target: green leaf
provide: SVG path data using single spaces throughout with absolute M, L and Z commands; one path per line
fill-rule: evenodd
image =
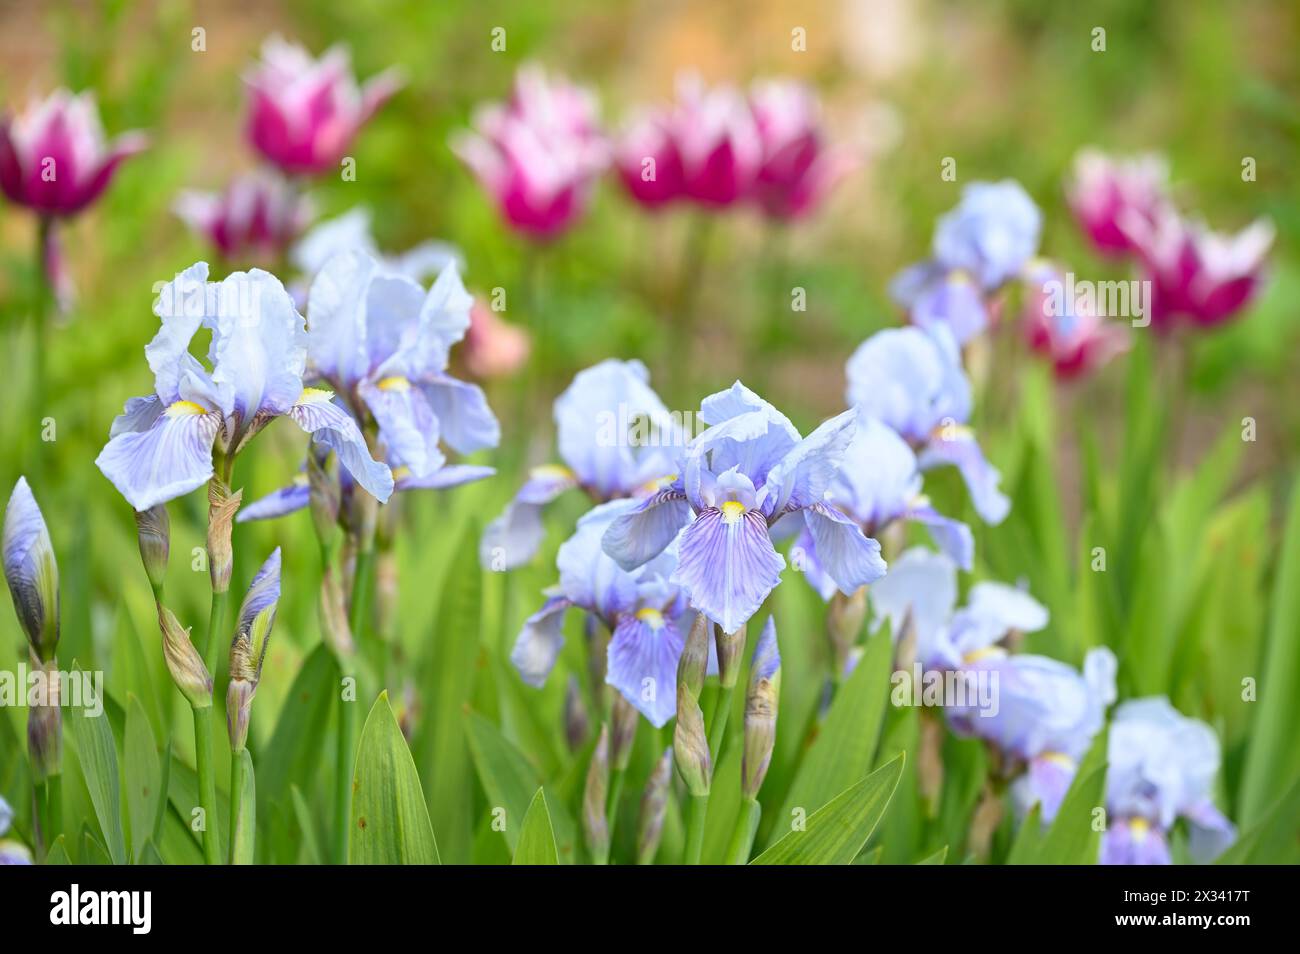
M 889 626 L 883 626 L 868 638 L 863 657 L 848 679 L 840 687 L 814 742 L 805 755 L 775 822 L 774 834 L 786 825 L 795 809 L 824 805 L 864 776 L 871 769 L 889 694 L 889 678 L 893 649 Z
M 145 846 L 153 836 L 162 794 L 160 761 L 149 718 L 135 694 L 128 694 L 125 728 L 125 755 L 127 803 L 134 858 L 139 861 Z
M 88 823 L 84 823 L 81 830 L 82 838 L 82 850 L 81 863 L 85 865 L 98 866 L 108 866 L 114 863 L 103 846 L 94 836 L 91 831 Z
M 784 864 L 851 864 L 865 845 L 880 818 L 885 812 L 902 772 L 905 756 L 901 755 L 838 795 L 807 818 L 804 830 L 792 830 L 750 863 L 755 864 L 777 865 Z
M 106 843 L 109 857 L 114 864 L 126 864 L 128 860 L 121 820 L 121 803 L 118 761 L 113 734 L 105 711 L 94 717 L 87 714 L 94 704 L 84 699 L 85 705 L 67 707 L 72 737 L 94 810 Z M 85 692 L 90 692 L 89 682 L 74 661 L 73 668 L 74 678 L 85 679 L 83 686 Z
M 229 835 L 233 845 L 232 863 L 242 865 L 254 864 L 255 858 L 256 820 L 256 788 L 252 758 L 247 749 L 243 749 L 239 756 L 243 763 L 243 782 L 239 816 L 236 830 Z
M 324 856 L 321 850 L 310 810 L 300 790 L 296 785 L 291 785 L 291 799 L 296 823 L 299 830 L 299 861 L 305 864 L 322 864 Z
M 476 712 L 469 712 L 467 722 L 469 747 L 480 780 L 492 809 L 504 808 L 506 813 L 503 835 L 511 852 L 516 851 L 523 820 L 540 782 L 533 768 L 521 753 L 505 739 L 493 724 Z
M 321 755 L 325 748 L 324 740 L 329 727 L 333 703 L 340 693 L 340 672 L 333 653 L 322 643 L 307 657 L 293 683 L 282 708 L 269 744 L 259 751 L 261 778 L 258 786 L 265 806 L 281 802 L 287 794 L 290 783 L 305 786 L 309 785 L 322 761 Z
M 524 816 L 512 862 L 515 865 L 558 865 L 558 856 L 554 834 L 543 789 L 538 787 Z
M 151 838 L 147 838 L 144 842 L 139 855 L 138 864 L 156 866 L 166 865 L 158 850 L 155 846 Z
M 1035 803 L 1026 815 L 1021 824 L 1005 863 L 1010 865 L 1033 864 L 1041 852 L 1044 834 L 1041 816 L 1041 803 Z
M 948 846 L 944 845 L 941 849 L 917 862 L 916 865 L 936 865 L 940 866 L 945 864 L 948 853 Z
M 44 861 L 44 865 L 71 865 L 72 863 L 67 852 L 65 838 L 65 834 L 59 834 L 52 844 L 48 852 Z
M 420 696 L 428 706 L 413 743 L 414 755 L 429 789 L 429 814 L 444 837 L 444 847 L 450 862 L 463 862 L 469 859 L 473 829 L 471 822 L 473 790 L 466 733 L 465 707 L 469 703 L 475 680 L 475 663 L 481 631 L 482 571 L 475 558 L 452 559 L 444 577 L 437 617 L 420 678 Z M 452 552 L 459 554 L 477 553 L 478 531 L 473 520 L 464 528 Z
M 380 694 L 368 716 L 361 734 L 353 783 L 354 794 L 349 842 L 349 864 L 436 864 L 441 862 L 415 765 L 384 691 Z
M 1293 487 L 1275 575 L 1265 658 L 1259 669 L 1258 699 L 1242 781 L 1240 819 L 1242 826 L 1248 828 L 1259 823 L 1269 806 L 1285 792 L 1300 772 L 1300 734 L 1295 728 L 1300 719 L 1300 612 L 1300 497 L 1300 477 Z
M 1108 729 L 1103 729 L 1096 737 L 1080 765 L 1051 826 L 1040 842 L 1035 859 L 1036 863 L 1061 865 L 1096 864 L 1099 856 L 1101 832 L 1095 827 L 1096 810 L 1104 807 L 1107 755 Z
M 1297 780 L 1286 795 L 1269 810 L 1263 820 L 1244 834 L 1217 860 L 1215 864 L 1295 864 L 1300 853 L 1296 846 L 1296 832 L 1300 830 L 1300 780 Z

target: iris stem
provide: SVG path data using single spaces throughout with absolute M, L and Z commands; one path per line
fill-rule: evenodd
M 699 865 L 701 857 L 704 837 L 705 823 L 709 798 L 707 794 L 695 796 L 689 796 L 686 841 L 683 863 L 687 865 Z
M 212 705 L 193 708 L 196 766 L 199 790 L 199 798 L 204 817 L 204 827 L 202 833 L 202 846 L 206 865 L 218 865 L 222 862 L 217 830 L 216 793 L 213 759 Z
M 726 855 L 726 865 L 743 865 L 748 863 L 761 816 L 761 806 L 754 798 L 745 798 L 741 803 L 738 817 Z
M 715 768 L 720 763 L 722 743 L 725 737 L 726 728 L 729 717 L 735 686 L 723 686 L 718 689 L 715 706 L 711 715 L 707 735 L 710 757 Z
M 350 829 L 352 772 L 355 753 L 356 725 L 355 705 L 340 694 L 336 762 L 335 791 L 335 825 L 334 864 L 347 864 L 347 848 Z M 368 618 L 371 585 L 373 580 L 374 546 L 372 538 L 359 540 L 355 561 L 351 600 L 349 608 L 349 628 L 358 646 L 363 644 L 363 629 Z M 356 678 L 351 662 L 340 654 L 338 659 L 342 676 Z
M 356 721 L 355 702 L 348 701 L 340 691 L 338 735 L 336 754 L 335 795 L 335 827 L 334 864 L 345 865 L 348 861 L 348 836 L 350 832 L 351 796 L 356 740 Z M 351 661 L 339 656 L 340 671 L 345 678 L 354 675 Z
M 61 810 L 61 773 L 53 773 L 35 787 L 37 813 L 40 838 L 39 842 L 47 856 L 51 846 L 61 832 L 62 827 Z
M 219 642 L 217 636 L 222 630 L 224 623 L 225 611 L 229 598 L 229 591 L 213 592 L 206 638 L 200 650 L 209 673 L 215 676 L 216 654 Z
M 236 848 L 238 837 L 240 816 L 242 805 L 242 790 L 244 782 L 244 764 L 241 751 L 232 750 L 231 757 L 230 784 L 230 800 L 229 850 L 228 854 L 229 864 L 234 865 L 236 861 Z
M 624 783 L 626 769 L 616 767 L 611 770 L 606 814 L 608 836 L 612 852 L 613 841 L 617 818 L 619 801 Z

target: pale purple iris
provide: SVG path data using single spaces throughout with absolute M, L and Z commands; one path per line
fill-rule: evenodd
M 967 423 L 971 412 L 971 390 L 952 337 L 941 327 L 925 330 L 911 327 L 878 331 L 860 345 L 847 362 L 847 402 L 893 429 L 918 451 L 918 463 L 922 470 L 949 464 L 958 466 L 979 516 L 991 525 L 1002 522 L 1011 504 L 999 489 L 1000 473 L 989 464 Z
M 681 476 L 612 523 L 604 538 L 604 550 L 627 570 L 647 563 L 669 546 L 683 526 L 678 565 L 671 579 L 687 588 L 693 605 L 729 633 L 736 631 L 754 614 L 778 582 L 786 561 L 774 548 L 769 530 L 780 519 L 800 514 L 814 542 L 822 569 L 847 595 L 884 575 L 879 543 L 865 535 L 859 525 L 824 499 L 854 433 L 857 410 L 845 411 L 803 438 L 786 417 L 738 381 L 731 388 L 704 399 L 699 416 L 709 427 L 690 442 L 681 461 Z
M 1168 835 L 1178 817 L 1188 823 L 1188 850 L 1195 861 L 1208 864 L 1229 847 L 1236 838 L 1235 826 L 1213 805 L 1212 792 L 1221 761 L 1219 741 L 1206 723 L 1181 715 L 1164 696 L 1129 701 L 1116 708 L 1110 728 L 1106 803 L 1109 824 L 1101 846 L 1101 864 L 1170 864 Z
M 0 796 L 0 866 L 7 865 L 33 865 L 33 860 L 30 851 L 21 843 L 3 838 L 11 826 L 14 815 L 12 808 L 4 798 Z
M 976 182 L 964 188 L 960 203 L 938 220 L 933 240 L 932 258 L 906 269 L 893 282 L 890 294 L 909 311 L 913 322 L 926 328 L 944 324 L 960 346 L 986 328 L 989 314 L 984 298 L 1018 275 L 1038 250 L 1042 220 L 1040 211 L 1022 187 L 1011 179 L 996 183 Z
M 684 590 L 670 579 L 677 565 L 676 545 L 671 544 L 652 560 L 630 572 L 619 567 L 601 548 L 601 540 L 611 522 L 638 505 L 633 499 L 622 499 L 599 505 L 580 519 L 576 533 L 559 548 L 557 560 L 561 580 L 547 592 L 545 605 L 527 620 L 511 652 L 511 659 L 526 683 L 540 688 L 554 666 L 564 642 L 563 623 L 567 610 L 577 607 L 602 622 L 613 634 L 607 650 L 606 680 L 655 725 L 661 727 L 676 713 L 675 674 L 684 642 L 683 627 L 688 608 Z
M 479 548 L 482 565 L 497 570 L 512 569 L 525 563 L 534 556 L 544 536 L 541 514 L 544 507 L 567 490 L 579 487 L 595 502 L 648 494 L 658 489 L 658 483 L 675 473 L 675 459 L 686 441 L 679 421 L 672 416 L 649 384 L 649 373 L 641 361 L 609 359 L 579 373 L 554 404 L 558 449 L 563 465 L 542 465 L 531 469 L 528 479 L 502 514 L 486 529 Z
M 213 476 L 213 449 L 226 456 L 237 454 L 256 433 L 277 416 L 289 416 L 319 444 L 334 450 L 355 479 L 380 500 L 387 500 L 394 484 L 388 466 L 372 459 L 363 436 L 345 409 L 333 401 L 329 392 L 302 386 L 308 345 L 303 320 L 280 281 L 265 271 L 235 272 L 221 282 L 207 282 L 208 265 L 200 261 L 163 287 L 154 309 L 163 325 L 145 351 L 155 379 L 155 393 L 127 401 L 124 413 L 113 422 L 109 441 L 95 462 L 136 510 L 144 510 L 199 488 Z M 200 328 L 210 330 L 209 370 L 187 350 Z
M 454 265 L 448 265 L 428 291 L 408 277 L 390 271 L 366 253 L 354 250 L 333 256 L 319 271 L 309 293 L 306 343 L 309 357 L 309 376 L 334 388 L 363 426 L 374 425 L 399 490 L 450 487 L 491 475 L 490 467 L 448 466 L 441 444 L 465 454 L 497 445 L 500 429 L 480 387 L 447 375 L 450 348 L 466 334 L 472 302 Z M 241 521 L 279 516 L 307 505 L 307 485 L 300 481 L 244 508 Z
M 827 501 L 853 519 L 868 537 L 877 537 L 895 521 L 915 522 L 926 527 L 934 541 L 963 569 L 970 570 L 973 553 L 973 539 L 968 526 L 937 512 L 922 494 L 922 478 L 915 453 L 895 431 L 873 418 L 859 415 L 856 434 L 846 450 L 842 466 L 827 492 Z M 810 530 L 805 526 L 798 540 L 799 566 L 824 599 L 830 599 L 838 587 L 822 568 Z
M 997 714 L 990 715 L 973 708 L 948 710 L 950 723 L 957 732 L 983 738 L 1014 763 L 1024 763 L 1024 772 L 1012 785 L 1012 796 L 1022 813 L 1038 802 L 1044 823 L 1054 819 L 1084 754 L 1105 721 L 1105 709 L 1115 698 L 1115 658 L 1108 648 L 1096 648 L 1087 653 L 1082 673 L 1061 661 L 1033 654 L 1011 655 L 994 645 L 970 655 L 963 668 L 967 673 L 997 673 Z

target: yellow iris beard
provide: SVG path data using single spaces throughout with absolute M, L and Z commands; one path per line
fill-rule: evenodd
M 663 616 L 660 610 L 650 607 L 646 607 L 639 610 L 635 613 L 636 618 L 650 626 L 653 629 L 660 629 L 664 624 Z
M 183 416 L 197 416 L 207 414 L 208 410 L 198 403 L 186 400 L 177 400 L 168 406 L 165 413 L 172 418 Z
M 744 516 L 747 511 L 745 506 L 738 501 L 731 500 L 723 503 L 721 509 L 724 522 L 728 524 L 732 524 L 738 521 Z
M 302 393 L 297 403 L 302 404 L 328 401 L 333 396 L 333 392 L 325 389 L 313 388 L 305 388 Z
M 411 386 L 409 379 L 403 376 L 391 376 L 381 379 L 376 385 L 379 390 L 404 392 L 409 390 Z

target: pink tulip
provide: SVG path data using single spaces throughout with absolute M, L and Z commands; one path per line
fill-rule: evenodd
M 275 174 L 256 172 L 237 177 L 220 193 L 186 191 L 179 196 L 174 207 L 176 214 L 207 241 L 227 259 L 250 259 L 256 261 L 276 261 L 282 256 L 308 225 L 311 218 L 310 203 L 290 183 Z
M 349 56 L 343 47 L 333 47 L 316 60 L 303 48 L 272 36 L 263 44 L 262 59 L 247 77 L 251 103 L 246 134 L 255 148 L 287 174 L 318 175 L 337 168 L 360 129 L 402 85 L 394 69 L 376 75 L 359 88 L 351 70 Z
M 523 329 L 500 319 L 497 315 L 482 299 L 476 298 L 470 312 L 470 323 L 464 343 L 465 368 L 474 376 L 481 379 L 507 377 L 519 369 L 527 360 L 531 350 L 531 343 L 528 333 Z
M 1094 311 L 1077 307 L 1077 303 L 1064 301 L 1058 292 L 1065 286 L 1065 278 L 1055 266 L 1040 260 L 1027 265 L 1025 283 L 1024 326 L 1027 340 L 1032 349 L 1051 362 L 1057 378 L 1072 379 L 1089 375 L 1130 347 L 1129 330 L 1125 324 L 1100 318 Z M 1058 295 L 1052 295 L 1053 281 Z
M 814 92 L 804 85 L 788 79 L 757 83 L 751 93 L 750 102 L 762 145 L 762 164 L 758 174 L 756 197 L 766 213 L 774 218 L 793 219 L 805 215 L 818 205 L 838 181 L 858 165 L 857 159 L 846 150 L 829 147 L 820 119 L 820 106 Z
M 487 105 L 477 110 L 472 129 L 453 137 L 452 148 L 492 197 L 502 218 L 512 227 L 537 239 L 549 239 L 567 229 L 586 211 L 596 179 L 608 163 L 608 148 L 599 130 L 596 101 L 588 91 L 560 79 L 548 77 L 538 66 L 526 66 L 518 71 L 509 101 Z
M 1132 241 L 1119 223 L 1122 217 L 1133 216 L 1151 222 L 1167 202 L 1167 169 L 1162 157 L 1148 154 L 1124 160 L 1113 159 L 1093 148 L 1080 153 L 1074 164 L 1074 177 L 1067 187 L 1067 198 L 1076 218 L 1098 251 L 1108 256 L 1118 256 L 1135 251 Z
M 678 79 L 676 101 L 670 109 L 645 114 L 628 129 L 616 153 L 620 176 L 636 200 L 653 207 L 681 197 L 711 207 L 723 208 L 749 197 L 756 182 L 763 157 L 758 129 L 745 98 L 731 86 L 706 87 L 696 75 L 686 75 Z
M 27 207 L 44 216 L 70 216 L 84 209 L 106 189 L 121 160 L 145 148 L 146 139 L 141 133 L 126 133 L 110 143 L 105 140 L 94 98 L 89 92 L 74 95 L 60 88 L 42 101 L 34 101 L 21 114 L 0 118 L 0 186 L 11 201 Z
M 1180 316 L 1200 326 L 1215 326 L 1239 313 L 1257 292 L 1264 278 L 1266 259 L 1274 238 L 1274 226 L 1262 218 L 1233 236 L 1210 231 L 1203 223 L 1187 221 L 1171 207 L 1163 207 L 1151 221 L 1137 214 L 1120 216 L 1120 226 L 1135 247 L 1152 286 L 1151 317 L 1157 328 L 1167 328 Z

